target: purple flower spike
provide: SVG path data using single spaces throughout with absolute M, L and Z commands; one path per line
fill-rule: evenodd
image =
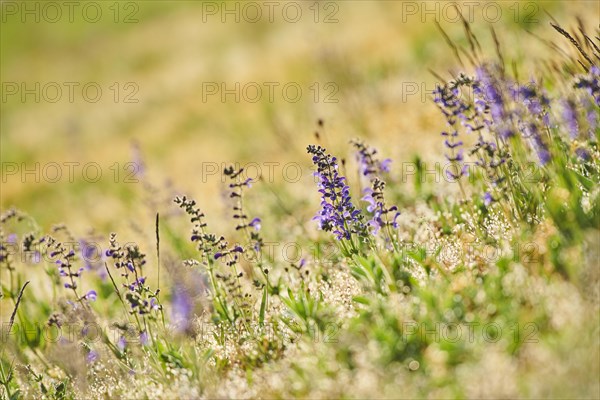
M 326 153 L 325 149 L 319 146 L 309 145 L 307 149 L 308 153 L 313 155 L 313 162 L 317 167 L 316 175 L 319 179 L 318 185 L 321 196 L 321 209 L 313 219 L 318 220 L 320 229 L 334 233 L 338 239 L 350 239 L 352 233 L 358 233 L 362 235 L 366 235 L 366 228 L 362 220 L 362 216 L 360 212 L 352 203 L 345 177 L 339 174 L 336 158 Z
M 563 118 L 565 122 L 569 132 L 571 139 L 576 139 L 579 135 L 579 127 L 576 110 L 574 102 L 566 99 L 563 103 Z

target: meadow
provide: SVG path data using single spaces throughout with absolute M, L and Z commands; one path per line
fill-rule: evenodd
M 308 2 L 28 2 L 2 1 L 0 71 L 2 84 L 0 226 L 0 398 L 98 399 L 249 398 L 600 398 L 600 24 L 599 2 L 398 2 L 394 1 Z

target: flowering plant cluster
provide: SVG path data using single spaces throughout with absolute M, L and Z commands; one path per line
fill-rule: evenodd
M 598 267 L 600 223 L 600 48 L 581 26 L 578 35 L 552 25 L 574 48 L 571 57 L 558 66 L 535 72 L 527 82 L 509 69 L 498 46 L 496 61 L 485 58 L 468 24 L 464 23 L 471 51 L 463 50 L 473 67 L 438 83 L 430 107 L 442 112 L 439 158 L 446 161 L 444 183 L 427 181 L 419 157 L 414 188 L 398 177 L 398 167 L 361 139 L 350 141 L 355 163 L 347 163 L 336 146 L 307 145 L 306 168 L 313 167 L 316 185 L 307 185 L 308 196 L 295 196 L 283 188 L 245 177 L 244 168 L 224 168 L 224 223 L 214 223 L 206 205 L 214 199 L 176 195 L 168 215 L 151 208 L 152 221 L 130 221 L 137 240 L 123 245 L 112 232 L 100 256 L 94 258 L 93 233 L 75 237 L 65 226 L 57 226 L 47 236 L 30 216 L 13 208 L 0 215 L 0 306 L 7 331 L 0 334 L 0 398 L 53 398 L 348 397 L 536 397 L 595 398 L 600 392 L 597 356 L 600 346 L 596 336 L 598 324 Z M 148 177 L 150 164 L 138 160 Z M 329 137 L 319 132 L 317 142 Z

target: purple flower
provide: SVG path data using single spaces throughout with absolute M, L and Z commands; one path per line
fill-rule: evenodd
M 379 163 L 379 167 L 382 172 L 390 173 L 390 165 L 392 162 L 392 160 L 388 158 L 389 159 L 385 159 Z
M 570 100 L 563 100 L 563 118 L 568 129 L 571 139 L 576 139 L 579 135 L 579 126 L 577 117 L 577 113 L 574 102 Z
M 257 231 L 259 231 L 261 228 L 261 219 L 259 218 L 255 218 L 247 225 L 252 227 Z
M 367 207 L 367 211 L 372 213 L 373 212 L 374 212 L 377 206 L 377 203 L 373 196 L 373 190 L 370 188 L 365 188 L 363 192 L 365 193 L 361 200 L 365 201 L 370 204 Z
M 97 295 L 96 291 L 92 290 L 91 290 L 83 297 L 89 301 L 93 302 L 96 301 L 97 297 Z
M 154 297 L 153 296 L 150 300 L 150 306 L 152 310 L 159 310 L 160 308 L 160 306 L 156 298 Z
M 183 332 L 188 330 L 190 326 L 190 322 L 194 305 L 192 299 L 183 286 L 176 284 L 173 289 L 172 299 L 173 315 L 173 321 L 178 331 Z
M 313 218 L 319 222 L 319 227 L 324 230 L 333 232 L 338 239 L 350 239 L 353 233 L 366 234 L 365 228 L 360 211 L 352 204 L 349 187 L 346 184 L 346 178 L 340 175 L 338 169 L 337 159 L 326 153 L 326 150 L 320 146 L 309 145 L 307 149 L 308 153 L 313 155 L 313 163 L 318 167 L 315 176 L 319 179 L 318 183 L 319 191 L 321 194 L 321 211 Z
M 589 151 L 584 148 L 580 147 L 576 149 L 575 152 L 578 158 L 584 161 L 588 161 L 591 159 L 591 155 Z
M 486 207 L 487 207 L 495 200 L 489 192 L 485 192 L 484 197 L 483 195 L 483 200 Z
M 149 336 L 147 332 L 145 331 L 143 331 L 140 335 L 140 343 L 144 346 L 148 345 L 149 341 Z
M 119 341 L 118 339 L 117 346 L 118 348 L 121 352 L 124 351 L 127 345 L 127 342 L 124 336 L 120 336 Z
M 100 357 L 98 352 L 94 350 L 92 350 L 87 354 L 86 359 L 86 361 L 91 364 L 96 362 Z
M 490 72 L 485 68 L 477 68 L 477 77 L 480 82 L 482 89 L 480 93 L 483 94 L 485 100 L 488 105 L 494 122 L 499 123 L 505 119 L 505 104 L 499 84 Z
M 138 288 L 143 286 L 146 280 L 146 277 L 141 277 L 137 279 L 132 283 L 129 286 L 130 291 L 134 291 Z
M 574 87 L 586 90 L 594 99 L 596 105 L 600 106 L 600 68 L 595 65 L 591 67 L 589 72 L 587 76 L 580 77 L 576 83 Z
M 372 218 L 368 221 L 368 225 L 371 229 L 372 235 L 377 235 L 380 229 L 388 225 L 397 228 L 396 220 L 400 214 L 396 206 L 386 208 L 383 191 L 386 184 L 378 178 L 375 178 L 372 182 L 372 187 L 364 189 L 365 196 L 361 199 L 368 202 L 367 211 L 371 214 Z M 395 211 L 392 221 L 387 220 L 386 216 Z
M 360 172 L 364 176 L 372 179 L 381 174 L 390 172 L 390 165 L 392 161 L 390 158 L 380 161 L 376 158 L 377 150 L 368 146 L 360 140 L 354 138 L 351 142 L 357 150 L 356 154 Z
M 538 156 L 539 161 L 542 166 L 547 164 L 551 159 L 551 155 L 547 146 L 542 137 L 536 124 L 534 123 L 530 123 L 525 126 L 524 131 L 526 137 L 531 141 L 532 145 Z

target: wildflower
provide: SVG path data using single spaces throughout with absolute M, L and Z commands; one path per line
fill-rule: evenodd
M 571 100 L 563 100 L 563 118 L 569 132 L 571 139 L 576 139 L 579 135 L 579 126 L 577 118 L 577 113 L 574 102 Z
M 183 332 L 188 330 L 190 326 L 190 321 L 192 316 L 193 306 L 193 301 L 183 286 L 176 284 L 173 289 L 172 299 L 173 315 L 173 321 L 178 331 Z
M 338 169 L 337 159 L 326 153 L 326 150 L 320 146 L 309 145 L 307 148 L 308 153 L 313 155 L 312 161 L 317 167 L 317 171 L 313 174 L 320 179 L 318 184 L 322 199 L 321 204 L 322 209 L 313 219 L 319 221 L 319 227 L 326 231 L 332 231 L 338 239 L 350 239 L 353 233 L 357 233 L 361 235 L 365 235 L 365 227 L 361 213 L 352 203 L 349 188 L 346 184 L 346 178 L 340 175 Z
M 546 144 L 542 138 L 541 134 L 536 124 L 532 122 L 529 123 L 524 126 L 524 133 L 526 138 L 530 139 L 533 147 L 537 154 L 539 161 L 540 165 L 545 165 L 551 160 L 551 155 Z
M 91 302 L 96 301 L 97 297 L 97 295 L 96 291 L 92 290 L 91 290 L 83 297 L 86 299 Z
M 86 359 L 86 361 L 91 364 L 96 362 L 100 357 L 98 352 L 94 350 L 92 350 L 87 354 Z
M 582 147 L 580 147 L 576 149 L 575 152 L 578 158 L 584 161 L 588 161 L 591 159 L 591 155 L 589 151 Z
M 161 309 L 161 307 L 158 301 L 155 297 L 152 297 L 150 300 L 150 308 L 153 310 L 157 311 Z
M 549 106 L 550 102 L 547 96 L 542 91 L 535 81 L 531 81 L 529 85 L 525 85 L 521 86 L 517 85 L 516 89 L 512 90 L 513 94 L 513 99 L 518 102 L 522 102 L 526 107 L 529 113 L 533 116 L 545 116 L 546 114 L 545 109 Z
M 600 106 L 600 68 L 595 65 L 590 68 L 587 76 L 581 76 L 575 84 L 575 88 L 583 89 L 587 91 L 594 99 L 596 105 Z
M 149 336 L 147 331 L 143 331 L 140 335 L 140 343 L 144 346 L 148 345 L 149 341 Z
M 598 120 L 599 114 L 596 106 L 592 100 L 588 97 L 583 97 L 581 100 L 582 105 L 585 112 L 585 119 L 587 123 L 587 128 L 588 138 L 593 141 L 595 141 L 596 129 L 598 126 Z
M 120 335 L 119 340 L 117 342 L 117 348 L 122 352 L 124 351 L 127 345 L 127 342 L 124 336 Z
M 499 124 L 506 119 L 505 102 L 499 83 L 486 67 L 479 67 L 476 72 L 478 81 L 479 81 L 482 89 L 478 92 L 484 96 L 485 102 L 488 106 L 493 120 L 496 124 Z
M 400 214 L 397 210 L 396 206 L 386 208 L 383 193 L 385 183 L 377 178 L 376 178 L 371 187 L 364 190 L 365 196 L 361 199 L 368 202 L 367 211 L 372 213 L 372 218 L 368 221 L 368 225 L 372 228 L 372 233 L 376 236 L 380 229 L 387 226 L 391 226 L 396 229 L 398 226 L 396 221 Z M 386 214 L 394 212 L 394 216 L 391 221 L 387 221 Z
M 255 218 L 247 225 L 251 227 L 252 227 L 257 231 L 259 231 L 261 228 L 261 219 L 259 218 Z
M 392 161 L 391 159 L 387 159 L 380 161 L 376 158 L 377 150 L 368 146 L 358 139 L 355 139 L 350 142 L 357 148 L 357 158 L 360 170 L 362 175 L 371 179 L 377 175 L 381 175 L 390 171 L 390 165 Z
M 484 204 L 487 208 L 494 200 L 494 199 L 490 192 L 485 191 L 483 198 Z
M 249 247 L 256 253 L 260 252 L 263 242 L 261 237 L 258 232 L 261 228 L 261 218 L 253 218 L 250 222 L 246 222 L 249 218 L 245 213 L 243 203 L 244 187 L 251 187 L 252 179 L 246 179 L 243 183 L 240 179 L 243 169 L 236 170 L 232 165 L 224 170 L 225 175 L 229 177 L 232 182 L 229 187 L 233 189 L 229 197 L 236 199 L 233 209 L 234 213 L 233 218 L 241 221 L 239 222 L 235 229 L 243 231 L 251 243 Z M 254 232 L 249 231 L 248 228 L 254 228 Z M 237 256 L 235 256 L 235 261 L 237 261 Z

